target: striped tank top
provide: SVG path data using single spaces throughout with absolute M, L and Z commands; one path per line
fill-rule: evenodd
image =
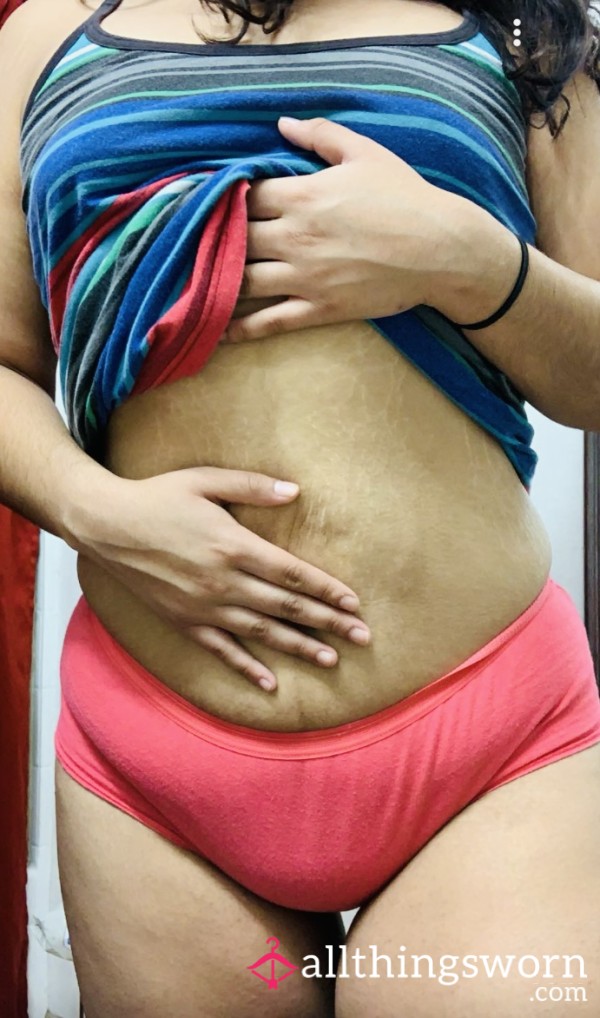
M 239 295 L 246 253 L 247 218 L 245 194 L 253 179 L 319 172 L 326 163 L 286 142 L 276 128 L 279 116 L 326 117 L 375 140 L 407 162 L 429 182 L 477 203 L 523 240 L 533 243 L 536 230 L 525 183 L 526 125 L 518 93 L 503 71 L 500 56 L 470 11 L 456 29 L 428 35 L 388 36 L 281 45 L 185 44 L 130 39 L 109 33 L 101 22 L 121 1 L 107 0 L 63 42 L 41 72 L 28 99 L 21 126 L 22 199 L 35 276 L 49 319 L 69 428 L 78 445 L 100 461 L 110 413 L 129 396 L 201 371 L 223 335 Z M 528 491 L 537 459 L 522 396 L 508 378 L 470 343 L 460 329 L 433 307 L 421 305 L 395 315 L 369 320 L 373 327 L 451 400 L 499 442 Z

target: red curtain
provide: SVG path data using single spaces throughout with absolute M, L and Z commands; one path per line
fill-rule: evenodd
M 26 884 L 30 705 L 30 686 L 34 590 L 39 534 L 36 527 L 4 506 L 0 506 L 0 813 L 2 824 L 2 835 L 0 842 L 0 1018 L 27 1018 L 27 994 L 26 971 L 28 938 L 27 933 Z
M 27 988 L 26 973 L 28 941 L 26 896 L 30 691 L 35 573 L 39 546 L 39 533 L 35 525 L 0 505 L 0 821 L 1 825 L 0 848 L 0 1018 L 27 1018 Z M 0 26 L 19 4 L 20 0 L 0 0 Z
M 0 0 L 0 27 L 12 11 L 14 11 L 20 4 L 23 0 Z

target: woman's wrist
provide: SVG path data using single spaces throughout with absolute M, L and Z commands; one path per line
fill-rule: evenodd
M 87 462 L 79 463 L 76 469 L 70 472 L 65 482 L 62 496 L 61 531 L 60 535 L 65 542 L 78 553 L 89 550 L 95 545 L 109 540 L 120 520 L 120 508 L 124 501 L 125 490 L 129 488 L 131 482 L 119 477 L 93 460 L 88 458 Z
M 459 323 L 480 321 L 490 316 L 502 305 L 515 283 L 521 262 L 521 247 L 517 237 L 489 213 L 474 203 L 459 196 L 452 195 L 453 200 L 445 204 L 440 241 L 441 248 L 445 253 L 445 263 L 443 269 L 434 269 L 427 284 L 428 296 L 426 303 L 438 310 L 452 321 Z

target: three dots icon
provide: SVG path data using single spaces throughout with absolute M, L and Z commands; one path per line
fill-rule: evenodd
M 516 18 L 513 21 L 514 30 L 513 28 L 513 37 L 514 45 L 518 48 L 521 44 L 521 38 L 520 40 L 521 32 L 521 19 Z

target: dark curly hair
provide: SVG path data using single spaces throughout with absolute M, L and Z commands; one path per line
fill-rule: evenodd
M 445 5 L 456 12 L 471 11 L 478 16 L 483 30 L 501 55 L 505 73 L 514 83 L 520 93 L 524 114 L 529 122 L 535 113 L 545 114 L 543 123 L 531 125 L 541 127 L 547 123 L 553 137 L 559 134 L 568 116 L 570 104 L 562 89 L 573 74 L 581 70 L 594 80 L 600 90 L 600 18 L 595 17 L 591 0 L 467 0 L 446 0 Z M 237 43 L 243 39 L 251 23 L 261 25 L 265 33 L 272 34 L 281 28 L 292 8 L 294 0 L 199 0 L 204 6 L 221 12 L 229 26 L 232 16 L 242 19 L 239 32 L 227 42 Z M 521 46 L 517 54 L 507 45 L 513 38 L 515 17 L 521 20 Z M 559 118 L 557 107 L 559 98 L 564 104 Z

